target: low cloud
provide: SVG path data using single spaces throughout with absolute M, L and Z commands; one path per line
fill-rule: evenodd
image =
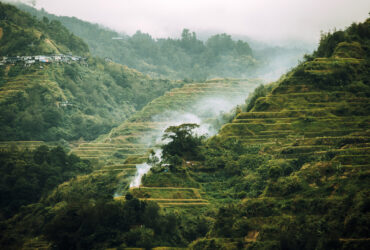
M 321 31 L 327 31 L 334 28 L 344 28 L 354 22 L 362 21 L 367 18 L 370 7 L 370 0 L 324 0 L 238 0 L 127 0 L 62 0 L 24 0 L 28 4 L 35 3 L 36 8 L 43 8 L 47 11 L 58 15 L 75 16 L 81 19 L 102 24 L 113 29 L 127 33 L 132 34 L 138 30 L 149 33 L 156 37 L 179 36 L 183 28 L 188 28 L 197 32 L 225 32 L 231 34 L 245 35 L 253 38 L 265 41 L 279 43 L 289 40 L 305 41 L 312 43 L 317 42 Z

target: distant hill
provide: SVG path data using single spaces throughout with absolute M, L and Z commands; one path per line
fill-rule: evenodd
M 254 56 L 253 52 L 248 43 L 241 40 L 236 41 L 232 39 L 230 35 L 224 34 L 213 35 L 204 42 L 198 39 L 195 33 L 188 30 L 184 29 L 181 35 L 181 39 L 154 39 L 148 34 L 138 32 L 131 36 L 116 32 L 98 25 L 82 21 L 74 17 L 70 17 L 56 16 L 48 13 L 43 10 L 38 10 L 26 5 L 18 4 L 19 8 L 35 16 L 39 19 L 46 17 L 51 20 L 58 20 L 72 32 L 86 41 L 90 48 L 92 54 L 104 58 L 106 57 L 110 58 L 115 62 L 123 64 L 155 77 L 179 79 L 185 79 L 203 80 L 207 78 L 220 77 L 226 77 L 243 78 L 252 76 L 261 64 Z M 122 39 L 112 39 L 117 37 Z
M 46 17 L 39 21 L 33 18 L 31 15 L 21 11 L 11 5 L 0 3 L 0 24 L 1 30 L 0 35 L 0 56 L 34 55 L 41 54 L 76 54 L 82 56 L 87 55 L 89 51 L 88 46 L 83 42 L 81 38 L 75 36 L 58 21 L 54 20 L 50 22 Z
M 69 140 L 75 140 L 80 139 L 91 140 L 108 131 L 113 127 L 119 124 L 154 98 L 162 95 L 165 91 L 184 83 L 164 80 L 155 80 L 137 71 L 118 64 L 89 56 L 88 47 L 82 40 L 71 33 L 57 21 L 39 21 L 28 14 L 15 8 L 14 6 L 0 3 L 1 16 L 0 27 L 1 32 L 0 43 L 0 56 L 22 56 L 1 60 L 0 71 L 0 140 L 44 140 L 49 141 L 62 139 Z M 33 56 L 40 55 L 46 58 L 51 54 L 70 54 L 74 54 L 76 58 L 85 57 L 83 61 L 56 61 L 47 63 L 48 60 L 35 60 Z

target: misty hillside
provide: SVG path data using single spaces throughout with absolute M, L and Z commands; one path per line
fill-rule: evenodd
M 232 39 L 230 35 L 224 34 L 218 34 L 210 37 L 204 42 L 198 39 L 195 33 L 185 29 L 182 31 L 180 39 L 163 38 L 155 39 L 148 34 L 143 33 L 139 31 L 132 36 L 125 35 L 102 27 L 98 25 L 85 22 L 73 17 L 61 17 L 53 15 L 41 10 L 37 10 L 27 5 L 17 5 L 22 9 L 39 18 L 47 17 L 51 20 L 57 20 L 64 24 L 72 32 L 86 41 L 90 48 L 92 54 L 103 58 L 107 57 L 118 63 L 123 64 L 155 77 L 181 79 L 186 79 L 203 80 L 214 77 L 256 77 L 255 71 L 260 67 L 264 66 L 265 62 L 256 60 L 248 43 L 241 40 L 236 41 Z
M 58 16 L 22 4 L 15 5 L 39 19 L 46 18 L 59 21 L 75 34 L 85 40 L 88 44 L 92 54 L 103 58 L 107 57 L 118 63 L 123 64 L 155 77 L 181 79 L 203 80 L 215 77 L 262 77 L 269 80 L 275 80 L 302 59 L 303 55 L 311 51 L 311 46 L 307 48 L 292 42 L 284 46 L 275 46 L 256 41 L 244 36 L 221 34 L 206 33 L 194 34 L 189 31 L 181 34 L 181 39 L 154 39 L 148 34 L 138 32 L 132 36 L 114 31 L 105 27 L 80 20 L 74 17 Z
M 351 25 L 346 31 L 337 31 L 323 35 L 318 49 L 302 63 L 274 84 L 258 88 L 251 97 L 245 112 L 239 112 L 232 121 L 223 126 L 217 135 L 200 144 L 196 136 L 180 141 L 180 133 L 186 124 L 170 130 L 179 137 L 172 136 L 171 149 L 163 145 L 162 163 L 154 164 L 149 173 L 143 176 L 141 186 L 128 190 L 132 195 L 142 200 L 155 201 L 166 211 L 176 211 L 181 217 L 196 216 L 203 218 L 203 226 L 208 225 L 208 232 L 188 246 L 192 249 L 365 249 L 370 247 L 369 232 L 369 176 L 370 82 L 369 61 L 370 19 L 363 23 Z M 185 146 L 181 143 L 191 139 L 195 146 Z
M 315 52 L 305 55 L 299 63 L 288 71 L 303 51 L 296 47 L 276 47 L 235 39 L 225 33 L 211 36 L 202 40 L 193 32 L 184 28 L 179 39 L 156 39 L 139 31 L 131 37 L 72 17 L 60 17 L 23 5 L 17 5 L 22 9 L 0 2 L 0 249 L 79 249 L 176 249 L 323 250 L 370 250 L 370 18 L 360 23 L 354 23 L 345 29 L 323 33 Z M 275 78 L 284 72 L 276 82 L 265 83 L 262 79 Z
M 164 130 L 169 126 L 189 122 L 196 122 L 202 125 L 202 129 L 210 136 L 216 133 L 221 126 L 229 120 L 233 113 L 229 114 L 236 106 L 244 104 L 244 97 L 253 91 L 262 82 L 258 80 L 220 80 L 211 80 L 204 83 L 195 83 L 187 84 L 180 88 L 175 88 L 167 92 L 163 95 L 153 100 L 120 125 L 114 128 L 108 133 L 99 137 L 95 141 L 78 145 L 78 147 L 72 149 L 72 152 L 83 159 L 89 159 L 96 160 L 104 164 L 105 169 L 112 167 L 116 169 L 130 157 L 134 159 L 138 156 L 145 159 L 144 155 L 160 141 Z
M 370 80 L 369 63 L 370 19 L 362 23 L 352 25 L 346 30 L 323 34 L 317 50 L 276 82 L 260 86 L 248 95 L 259 82 L 250 80 L 220 79 L 180 86 L 144 105 L 140 104 L 144 108 L 106 134 L 89 143 L 76 142 L 71 149 L 82 158 L 65 154 L 62 148 L 38 147 L 35 151 L 7 149 L 1 152 L 2 185 L 0 191 L 3 197 L 11 197 L 11 204 L 2 201 L 0 245 L 7 249 L 128 249 L 133 247 L 147 249 L 155 247 L 199 249 L 369 249 L 369 206 Z M 207 123 L 221 129 L 213 136 L 207 137 L 193 132 L 202 129 Z M 114 65 L 94 59 L 97 63 L 93 68 L 105 76 Z M 228 100 L 234 106 L 239 100 L 247 99 L 228 113 L 217 107 Z M 78 64 L 78 72 L 92 69 L 88 67 Z M 27 190 L 34 196 L 24 196 Z M 49 75 L 59 71 L 55 67 Z M 127 72 L 136 72 L 123 68 Z
M 1 128 L 0 139 L 4 141 L 15 140 L 42 140 L 47 141 L 84 139 L 91 140 L 108 131 L 113 127 L 119 124 L 150 101 L 172 88 L 183 84 L 166 80 L 155 80 L 137 71 L 115 63 L 88 56 L 88 47 L 81 39 L 74 36 L 57 21 L 39 21 L 34 18 L 10 5 L 0 3 L 2 19 L 0 23 L 1 35 L 0 41 L 1 45 L 0 51 L 3 56 L 0 67 L 0 100 Z M 74 57 L 64 54 L 73 52 Z M 78 42 L 76 46 L 73 41 Z

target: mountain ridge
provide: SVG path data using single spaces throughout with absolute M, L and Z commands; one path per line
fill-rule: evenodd
M 18 7 L 41 19 L 46 17 L 52 20 L 58 20 L 86 41 L 91 49 L 92 54 L 103 58 L 107 57 L 118 63 L 126 65 L 157 78 L 182 79 L 192 79 L 198 81 L 216 77 L 225 78 L 235 78 L 256 77 L 255 70 L 263 71 L 262 67 L 266 66 L 267 63 L 262 61 L 267 58 L 269 53 L 259 52 L 259 56 L 258 60 L 254 57 L 254 53 L 247 42 L 241 39 L 233 39 L 230 35 L 224 34 L 217 34 L 210 37 L 205 41 L 199 40 L 196 34 L 184 28 L 179 39 L 171 38 L 162 38 L 154 39 L 151 35 L 138 31 L 132 36 L 117 32 L 107 28 L 71 17 L 57 16 L 31 7 L 23 4 L 17 4 Z M 294 63 L 304 53 L 301 51 L 294 51 L 292 57 L 287 64 Z M 118 37 L 121 39 L 112 39 Z

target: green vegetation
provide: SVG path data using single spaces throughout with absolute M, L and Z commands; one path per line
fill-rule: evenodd
M 125 120 L 153 99 L 164 94 L 168 90 L 172 88 L 182 86 L 183 82 L 175 82 L 167 80 L 154 80 L 147 76 L 121 65 L 96 58 L 88 57 L 86 62 L 52 63 L 34 63 L 29 66 L 20 63 L 0 65 L 1 72 L 0 91 L 0 140 L 34 140 L 53 141 L 62 139 L 69 140 L 77 140 L 81 138 L 85 140 L 91 140 L 105 133 Z M 46 28 L 44 22 L 40 22 L 12 6 L 0 3 L 3 20 L 0 25 L 3 29 L 3 37 L 0 41 L 1 45 L 0 55 L 32 55 L 54 53 L 66 53 L 70 51 L 81 56 L 87 54 L 87 46 L 85 52 L 72 45 L 69 51 L 59 48 L 69 48 L 69 41 L 63 38 L 64 36 L 75 37 L 62 26 Z M 30 29 L 34 32 L 41 34 L 49 39 L 50 43 L 58 45 L 58 51 L 49 52 L 42 47 L 32 46 L 19 46 L 12 41 L 18 40 L 18 34 L 12 34 L 16 31 L 26 35 Z M 35 50 L 26 49 L 31 47 Z M 14 49 L 10 48 L 15 44 Z
M 0 25 L 1 29 L 0 46 L 0 56 L 16 56 L 52 54 L 60 53 L 65 54 L 71 53 L 82 56 L 87 55 L 89 51 L 88 47 L 82 39 L 75 36 L 58 21 L 54 20 L 50 22 L 48 18 L 45 17 L 40 21 L 32 17 L 28 14 L 19 10 L 15 7 L 7 4 L 0 3 Z
M 138 195 L 139 201 L 134 198 L 132 204 L 138 204 L 132 212 L 126 200 L 131 200 L 130 196 L 112 197 L 127 187 L 135 173 L 135 163 L 145 161 L 147 157 L 137 158 L 147 150 L 147 146 L 136 142 L 130 142 L 129 137 L 136 138 L 142 136 L 137 132 L 144 132 L 150 130 L 161 124 L 159 120 L 152 120 L 155 116 L 162 114 L 164 110 L 174 110 L 181 106 L 185 111 L 192 109 L 191 104 L 217 94 L 221 100 L 237 95 L 245 95 L 261 82 L 253 81 L 214 80 L 209 82 L 186 85 L 181 88 L 174 89 L 148 105 L 120 127 L 90 143 L 81 143 L 78 148 L 72 149 L 80 156 L 87 159 L 94 157 L 101 159 L 107 156 L 106 161 L 102 161 L 102 165 L 95 165 L 96 169 L 90 174 L 76 177 L 60 185 L 37 203 L 25 207 L 21 212 L 17 213 L 17 220 L 10 219 L 3 222 L 1 245 L 10 248 L 54 245 L 58 248 L 97 248 L 135 246 L 139 247 L 158 246 L 174 246 L 185 247 L 199 237 L 204 237 L 209 230 L 212 220 L 208 215 L 203 214 L 211 204 L 201 196 L 200 186 L 187 171 L 187 167 L 177 167 L 175 171 L 170 173 L 161 170 L 161 176 L 152 174 L 155 178 L 146 177 L 145 183 L 157 185 L 160 177 L 165 187 L 154 186 L 150 189 L 132 189 L 133 195 Z M 218 115 L 204 110 L 203 118 L 211 118 Z M 147 207 L 155 211 L 149 216 L 144 216 Z M 177 187 L 189 187 L 188 189 L 176 188 Z M 22 228 L 33 228 L 29 230 L 22 230 Z M 159 207 L 152 203 L 157 202 Z M 138 209 L 143 206 L 143 210 Z
M 270 93 L 272 89 L 276 84 L 274 83 L 266 85 L 261 85 L 255 89 L 253 93 L 247 97 L 246 102 L 247 106 L 245 111 L 249 111 L 255 106 L 257 99 L 261 97 L 265 97 L 268 93 Z
M 214 77 L 239 77 L 252 76 L 260 64 L 254 57 L 251 49 L 248 43 L 240 40 L 236 41 L 232 40 L 231 36 L 226 34 L 218 34 L 211 37 L 205 42 L 198 39 L 195 33 L 185 29 L 182 31 L 180 39 L 154 39 L 148 34 L 137 31 L 132 37 L 118 33 L 95 24 L 88 23 L 75 18 L 67 17 L 61 17 L 50 14 L 42 10 L 40 11 L 25 5 L 17 5 L 17 6 L 42 20 L 45 17 L 51 20 L 56 20 L 64 25 L 75 34 L 83 39 L 89 46 L 92 54 L 103 58 L 107 57 L 118 63 L 123 64 L 155 77 L 170 79 L 183 79 L 201 81 Z M 112 39 L 120 36 L 122 39 Z
M 0 173 L 1 178 L 0 183 L 0 219 L 8 218 L 19 212 L 20 207 L 30 204 L 38 202 L 41 197 L 46 195 L 59 184 L 79 174 L 87 174 L 93 169 L 88 161 L 84 161 L 72 154 L 68 156 L 61 147 L 56 147 L 51 149 L 44 145 L 39 147 L 33 151 L 17 151 L 13 150 L 0 152 Z
M 171 126 L 166 129 L 164 134 L 161 140 L 170 140 L 168 143 L 162 146 L 162 156 L 165 161 L 171 164 L 176 165 L 181 164 L 181 159 L 188 160 L 199 160 L 199 148 L 204 138 L 204 136 L 200 136 L 194 135 L 194 129 L 200 126 L 196 124 L 183 124 L 179 126 Z
M 118 180 L 113 173 L 95 173 L 76 177 L 60 185 L 37 203 L 22 207 L 17 216 L 2 222 L 0 242 L 2 247 L 9 249 L 15 249 L 23 247 L 30 247 L 41 246 L 49 248 L 51 241 L 55 249 L 81 249 L 92 248 L 97 249 L 115 247 L 123 248 L 130 246 L 149 248 L 156 245 L 165 246 L 186 246 L 200 235 L 204 236 L 208 230 L 210 222 L 204 218 L 200 219 L 195 212 L 193 216 L 183 217 L 176 213 L 169 211 L 164 213 L 155 202 L 136 199 L 127 193 L 124 201 L 112 199 L 113 188 L 117 185 Z M 186 191 L 193 197 L 192 191 Z
M 260 82 L 228 79 L 218 79 L 184 85 L 180 82 L 153 80 L 125 67 L 98 59 L 88 58 L 87 65 L 45 65 L 43 71 L 36 67 L 24 69 L 16 65 L 2 70 L 6 80 L 1 83 L 1 123 L 5 139 L 10 135 L 46 139 L 54 135 L 53 129 L 44 134 L 45 128 L 53 128 L 68 139 L 76 139 L 80 136 L 93 138 L 108 130 L 106 126 L 94 128 L 94 121 L 102 122 L 126 114 L 125 118 L 114 120 L 115 124 L 133 114 L 120 125 L 93 141 L 76 143 L 72 151 L 84 158 L 97 160 L 88 162 L 73 155 L 68 155 L 60 148 L 39 147 L 34 151 L 15 151 L 3 146 L 0 160 L 1 184 L 0 246 L 5 249 L 53 248 L 58 249 L 98 249 L 139 247 L 148 249 L 161 246 L 197 249 L 369 249 L 369 205 L 370 102 L 369 42 L 370 18 L 363 23 L 351 25 L 347 30 L 324 34 L 316 51 L 275 83 L 259 87 L 249 97 L 244 105 L 235 108 L 231 115 L 203 107 L 202 99 L 215 106 L 225 100 L 244 98 Z M 227 56 L 231 49 L 248 50 L 246 45 L 231 43 L 227 35 L 216 36 L 202 45 L 191 32 L 184 31 L 182 39 L 177 42 L 191 53 L 197 54 L 203 47 L 218 48 L 215 56 Z M 172 121 L 179 121 L 187 112 L 221 130 L 217 134 L 206 140 L 191 133 L 198 126 L 187 121 L 183 125 L 173 126 Z M 137 165 L 149 159 L 155 165 L 142 177 L 141 187 L 129 188 Z M 165 142 L 161 145 L 164 161 L 149 156 L 148 148 L 154 145 L 163 130 Z M 145 34 L 139 34 L 132 37 L 145 44 L 158 44 Z M 20 143 L 13 144 L 34 147 L 42 142 Z M 15 121 L 27 118 L 28 127 Z M 29 118 L 35 116 L 39 122 Z
M 366 208 L 369 201 L 369 119 L 370 111 L 368 107 L 370 94 L 369 89 L 370 84 L 368 42 L 370 38 L 365 31 L 353 34 L 353 30 L 369 30 L 370 19 L 364 23 L 353 25 L 343 33 L 346 38 L 346 44 L 341 39 L 336 40 L 336 35 L 326 34 L 322 41 L 336 41 L 333 52 L 325 58 L 316 57 L 317 53 L 270 86 L 260 87 L 251 95 L 243 112 L 239 112 L 230 123 L 223 126 L 219 134 L 197 146 L 201 156 L 197 161 L 189 161 L 189 165 L 181 163 L 186 157 L 180 157 L 178 168 L 183 174 L 183 187 L 188 187 L 189 180 L 200 186 L 201 197 L 210 204 L 204 207 L 209 211 L 218 211 L 211 216 L 214 220 L 206 237 L 193 242 L 190 246 L 195 249 L 213 249 L 217 248 L 234 249 L 242 248 L 257 249 L 367 249 L 369 245 L 369 213 Z M 143 179 L 144 188 L 163 186 L 170 188 L 180 187 L 176 181 L 178 171 L 165 172 L 154 166 Z M 167 195 L 163 190 L 162 194 L 154 193 L 159 205 Z M 138 193 L 135 189 L 134 195 L 150 197 L 151 193 Z
M 107 63 L 98 59 L 89 59 L 89 67 L 75 63 L 70 65 L 66 64 L 44 65 L 42 70 L 36 65 L 26 68 L 16 65 L 9 69 L 17 68 L 21 71 L 14 76 L 9 75 L 4 77 L 4 82 L 0 89 L 1 96 L 0 101 L 1 125 L 0 140 L 39 140 L 50 141 L 62 139 L 71 140 L 82 138 L 86 140 L 91 140 L 106 132 L 126 119 L 137 110 L 156 97 L 162 95 L 166 90 L 182 85 L 182 83 L 163 80 L 154 80 L 126 67 L 112 63 Z
M 186 115 L 191 114 L 197 116 L 206 123 L 211 125 L 215 131 L 221 127 L 226 122 L 231 121 L 237 109 L 234 109 L 231 113 L 221 112 L 219 109 L 225 105 L 231 109 L 236 104 L 243 101 L 245 96 L 253 90 L 262 81 L 256 80 L 213 79 L 203 83 L 189 83 L 184 85 L 180 88 L 175 88 L 150 102 L 143 108 L 117 127 L 113 128 L 109 133 L 101 136 L 92 142 L 79 144 L 78 147 L 73 148 L 74 153 L 84 159 L 99 159 L 107 164 L 140 163 L 147 159 L 143 156 L 156 142 L 161 139 L 161 133 L 176 120 L 188 119 Z
M 234 206 L 220 208 L 209 238 L 227 237 L 237 241 L 238 237 L 244 237 L 253 231 L 258 232 L 258 237 L 251 240 L 243 239 L 242 244 L 252 249 L 365 249 L 369 246 L 368 233 L 369 224 L 368 215 L 363 205 L 369 202 L 365 194 L 369 188 L 369 166 L 365 155 L 369 153 L 368 145 L 369 97 L 368 47 L 370 19 L 364 23 L 353 25 L 342 33 L 348 44 L 343 44 L 342 39 L 337 39 L 337 34 L 326 34 L 323 38 L 318 50 L 309 61 L 303 63 L 282 78 L 269 94 L 264 94 L 262 88 L 256 90 L 254 104 L 250 112 L 238 114 L 232 123 L 225 125 L 219 134 L 207 142 L 204 165 L 216 172 L 226 172 L 229 168 L 236 172 L 230 178 L 222 178 L 206 181 L 202 186 L 213 185 L 210 191 L 215 189 L 213 181 L 235 181 L 222 186 L 230 198 L 243 199 Z M 327 55 L 330 58 L 315 58 Z M 205 173 L 198 180 L 204 180 Z M 330 48 L 337 53 L 328 52 Z M 355 90 L 354 85 L 361 86 Z M 330 41 L 331 45 L 326 45 Z

